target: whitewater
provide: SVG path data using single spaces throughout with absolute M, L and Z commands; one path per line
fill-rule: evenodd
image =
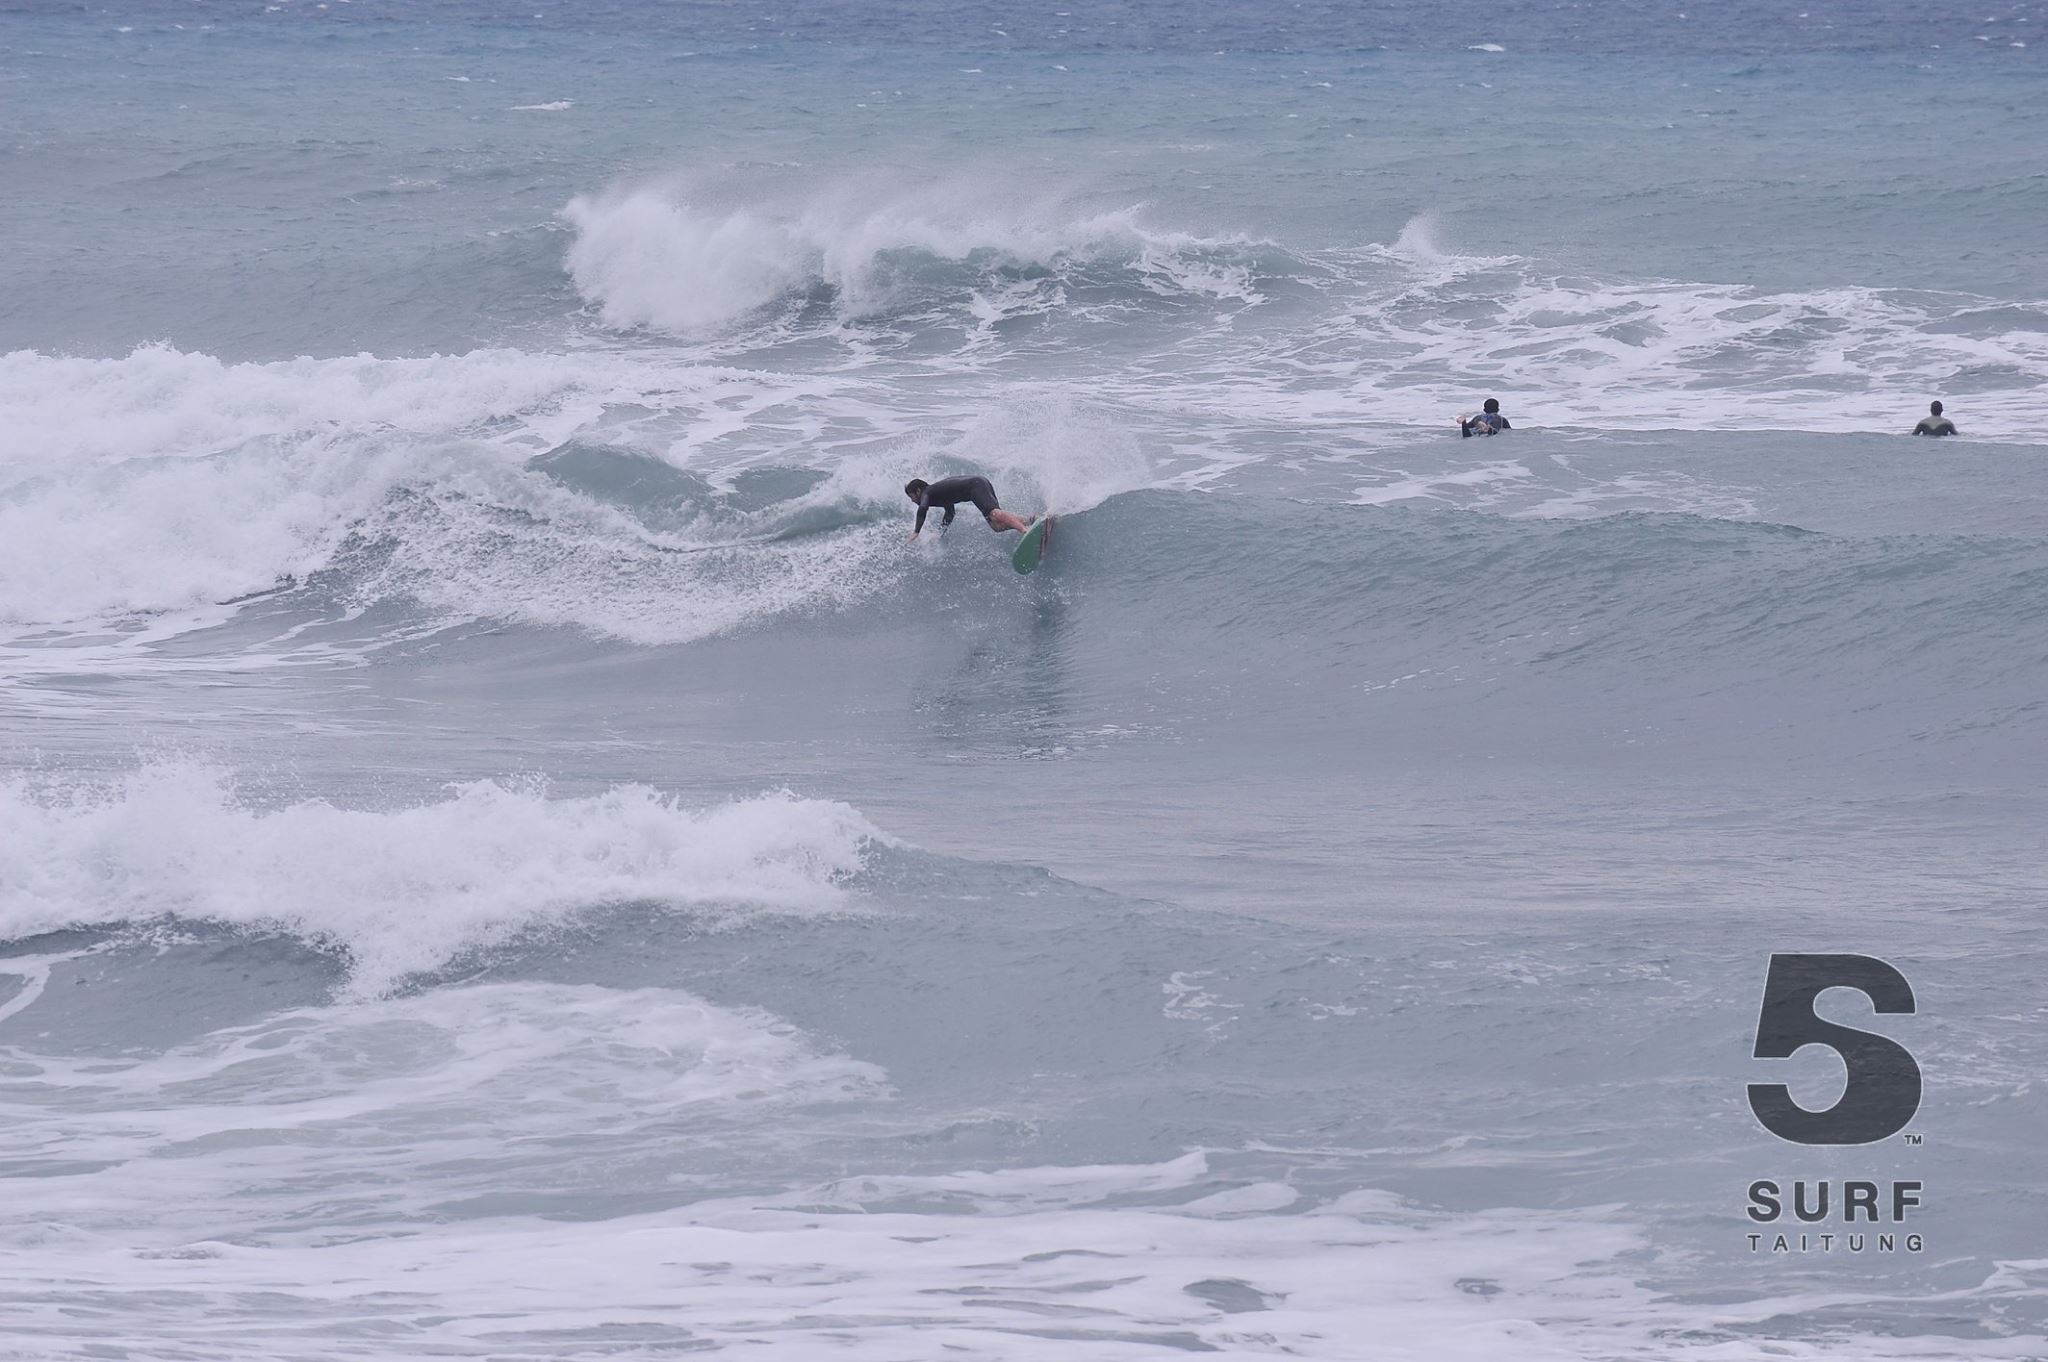
M 1007 7 L 505 6 L 482 0 L 124 0 L 97 8 L 0 3 L 0 917 L 0 1357 L 37 1358 L 778 1358 L 1981 1359 L 2048 1357 L 2039 955 L 2048 893 L 2048 214 L 2037 6 L 1572 11 L 1517 5 Z M 1801 1146 L 1759 1124 L 1746 1085 L 1776 1081 L 1817 1111 L 1854 1083 L 1835 1057 L 1755 1058 L 1766 971 L 1781 952 L 1870 955 L 1911 981 L 1914 1016 L 1831 990 L 1818 1015 L 1903 1044 L 1925 1080 L 1914 1118 L 1880 1143 Z M 973 472 L 1012 510 L 1061 516 L 1055 551 L 1028 577 L 973 514 L 910 543 L 905 479 Z M 1915 1187 L 1905 1223 L 1763 1224 L 1746 1211 L 1758 1179 Z M 1491 396 L 1514 431 L 1462 440 L 1454 420 Z M 1906 436 L 1938 398 L 1963 438 Z

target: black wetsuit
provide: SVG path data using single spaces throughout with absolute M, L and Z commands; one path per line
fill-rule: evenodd
M 929 509 L 935 506 L 944 508 L 942 527 L 951 525 L 958 503 L 971 500 L 987 519 L 999 506 L 992 484 L 983 476 L 954 476 L 928 484 L 919 501 L 914 531 L 922 531 Z
M 1955 435 L 1958 431 L 1954 424 L 1945 417 L 1930 416 L 1920 421 L 1913 431 L 1913 435 L 1939 437 Z
M 1505 416 L 1496 412 L 1481 414 L 1460 422 L 1461 436 L 1468 438 L 1477 435 L 1489 435 L 1512 429 Z

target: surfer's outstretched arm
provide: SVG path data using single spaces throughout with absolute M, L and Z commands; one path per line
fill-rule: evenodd
M 911 479 L 905 486 L 904 491 L 917 507 L 917 511 L 912 532 L 909 537 L 913 540 L 917 538 L 925 524 L 932 501 L 929 495 L 929 484 L 923 479 Z M 947 506 L 947 520 L 951 519 L 951 507 Z
M 904 486 L 905 493 L 918 507 L 916 526 L 911 534 L 914 539 L 923 526 L 929 509 L 939 507 L 943 509 L 942 529 L 953 522 L 959 502 L 971 501 L 984 516 L 993 532 L 1024 531 L 1037 517 L 1022 518 L 1000 508 L 993 485 L 985 477 L 964 475 L 947 478 L 933 485 L 921 479 L 913 479 Z

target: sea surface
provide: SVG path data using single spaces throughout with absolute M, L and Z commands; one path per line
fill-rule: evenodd
M 2043 1359 L 2048 1349 L 2048 8 L 2018 3 L 1335 3 L 315 0 L 0 0 L 0 1357 L 28 1359 L 1166 1359 Z M 1744 1085 L 1779 1080 L 1815 1109 L 1844 1089 L 1837 1058 L 1752 1059 L 1770 957 L 1868 954 L 1911 981 L 1913 1016 L 1831 990 L 1820 1014 L 1904 1044 L 1925 1077 L 1918 1115 L 1879 1144 L 1805 1147 L 1757 1124 Z M 910 542 L 906 477 L 983 472 L 1011 510 L 1060 514 L 1053 552 L 1026 577 L 974 514 Z M 1756 1179 L 1920 1184 L 1904 1223 L 1759 1226 L 1744 1211 Z M 1464 441 L 1453 422 L 1490 396 L 1515 430 Z M 1938 397 L 1964 438 L 1905 437 Z

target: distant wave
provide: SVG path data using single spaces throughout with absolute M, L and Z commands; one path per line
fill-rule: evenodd
M 1217 370 L 1262 378 L 1186 394 L 1194 409 L 1296 422 L 1304 411 L 1432 425 L 1490 395 L 1540 410 L 1548 424 L 1625 429 L 1725 430 L 1767 428 L 1831 432 L 1907 430 L 1933 396 L 1966 403 L 1979 433 L 2034 444 L 2048 438 L 2048 299 L 2018 304 L 1970 295 L 1849 286 L 1780 291 L 1743 284 L 1599 276 L 1527 256 L 1478 254 L 1447 241 L 1433 213 L 1413 217 L 1391 243 L 1305 253 L 1298 275 L 1319 274 L 1323 305 L 1300 328 L 1231 353 L 1236 337 L 1224 331 L 1202 353 Z
M 1316 248 L 1154 226 L 1135 207 L 1097 213 L 958 181 L 920 190 L 830 188 L 802 195 L 692 193 L 684 184 L 636 183 L 572 200 L 563 211 L 576 233 L 565 262 L 576 290 L 607 329 L 681 337 L 701 344 L 697 358 L 724 358 L 801 334 L 833 345 L 854 368 L 892 355 L 963 374 L 1027 350 L 1033 364 L 1084 365 L 1099 391 L 1149 402 L 1168 387 L 1178 408 L 1294 423 L 1306 412 L 1432 425 L 1483 395 L 1528 396 L 1552 423 L 1639 429 L 1905 430 L 1931 397 L 1962 398 L 1978 432 L 2035 443 L 2048 437 L 2048 303 L 1846 285 L 1783 291 L 1735 283 L 1600 276 L 1529 256 L 1477 254 L 1447 240 L 1434 214 L 1418 213 L 1391 242 Z
M 733 322 L 756 310 L 823 289 L 837 314 L 862 318 L 936 302 L 1016 315 L 1055 306 L 1063 283 L 1119 283 L 1131 289 L 1247 302 L 1256 296 L 1257 251 L 1250 241 L 1157 230 L 1141 225 L 1139 210 L 1076 211 L 1057 199 L 1030 200 L 993 185 L 956 181 L 909 189 L 874 189 L 843 180 L 822 191 L 795 199 L 764 196 L 735 203 L 694 195 L 684 185 L 634 184 L 572 199 L 562 211 L 577 232 L 566 263 L 577 288 L 610 326 L 693 333 Z

